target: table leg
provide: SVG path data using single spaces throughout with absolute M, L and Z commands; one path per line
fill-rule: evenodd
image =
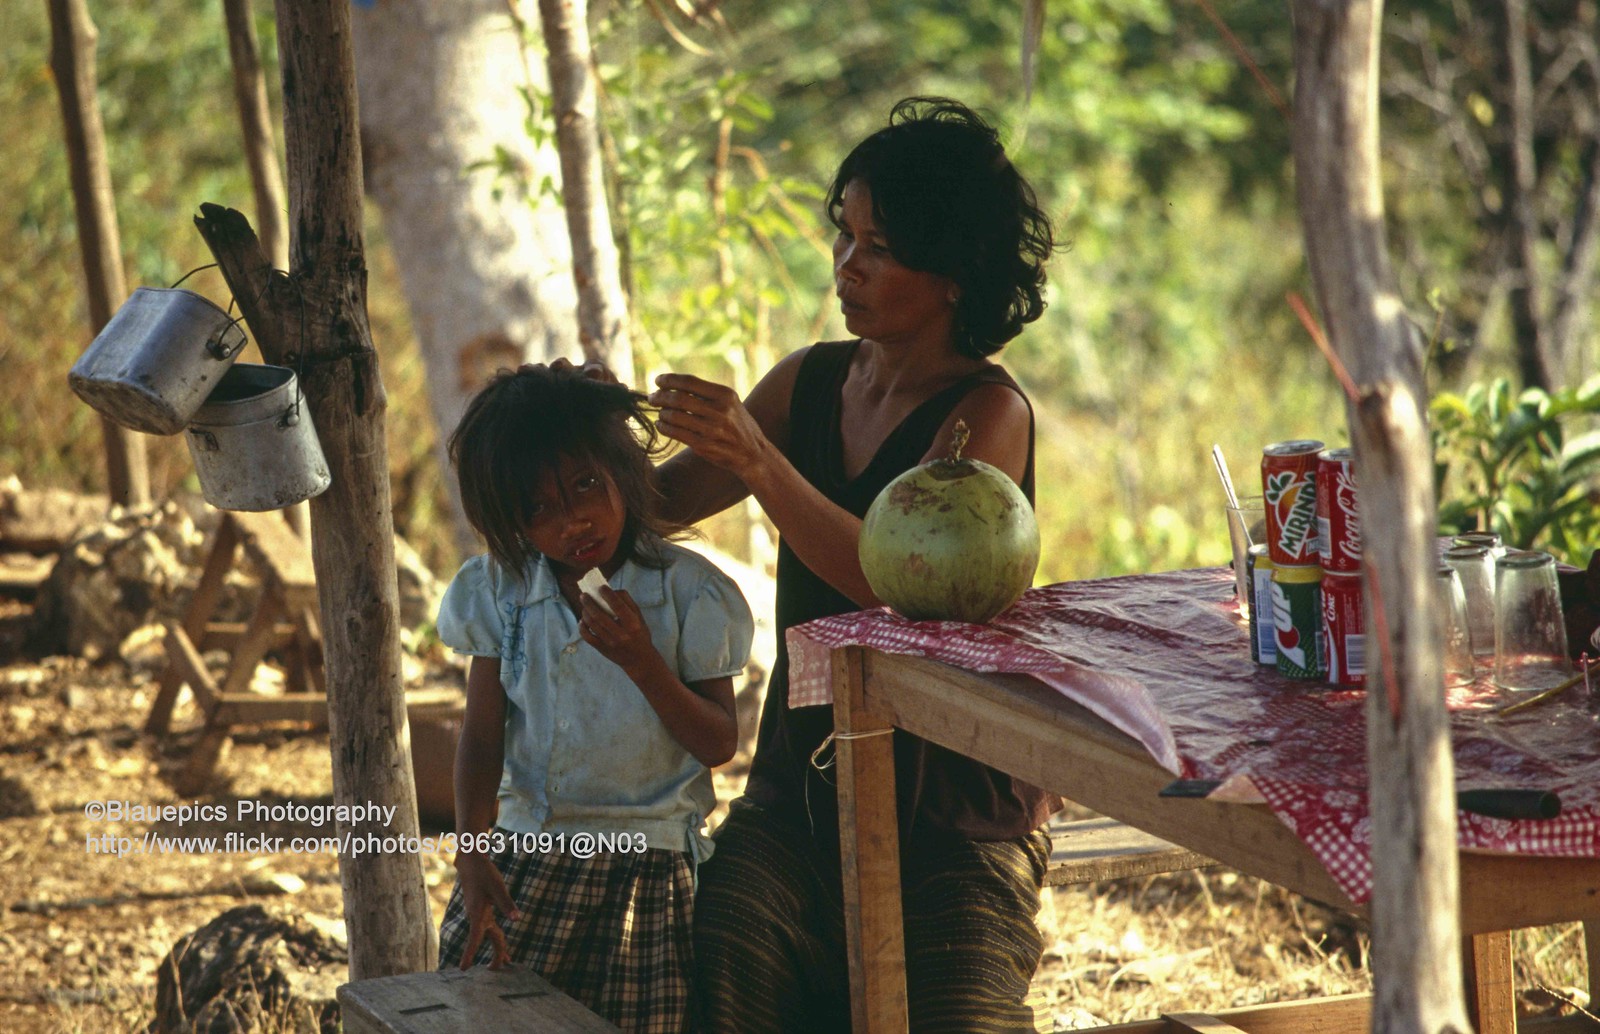
M 908 1029 L 908 1020 L 892 726 L 866 709 L 863 692 L 863 649 L 852 647 L 832 653 L 835 722 L 835 746 L 845 915 L 853 1031 L 858 1034 L 900 1034 Z
M 1584 920 L 1583 924 L 1584 940 L 1586 952 L 1588 984 L 1591 1003 L 1600 1003 L 1600 918 Z
M 1464 945 L 1463 957 L 1469 1015 L 1478 1034 L 1515 1034 L 1516 1030 L 1513 962 L 1510 931 L 1502 931 L 1468 937 Z

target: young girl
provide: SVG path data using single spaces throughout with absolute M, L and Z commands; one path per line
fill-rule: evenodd
M 440 931 L 440 967 L 523 963 L 626 1031 L 676 1032 L 686 1028 L 691 988 L 691 914 L 695 867 L 711 850 L 701 824 L 716 804 L 709 769 L 732 757 L 738 740 L 731 679 L 746 663 L 754 625 L 737 585 L 700 555 L 668 543 L 654 509 L 651 457 L 660 445 L 636 392 L 565 369 L 526 366 L 497 376 L 470 404 L 449 444 L 466 514 L 490 550 L 464 564 L 443 598 L 437 628 L 444 643 L 471 656 L 464 723 L 456 754 L 457 880 Z M 594 568 L 610 583 L 587 596 L 578 583 Z

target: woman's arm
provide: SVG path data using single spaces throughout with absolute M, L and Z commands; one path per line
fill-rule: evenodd
M 791 549 L 808 568 L 858 605 L 868 607 L 880 604 L 861 571 L 857 548 L 862 521 L 827 498 L 804 478 L 770 440 L 750 432 L 752 422 L 730 389 L 684 375 L 663 375 L 651 400 L 663 410 L 659 422 L 663 432 L 689 446 L 703 462 L 732 472 L 752 493 Z M 973 433 L 962 455 L 993 464 L 1020 483 L 1025 474 L 1031 420 L 1025 399 L 1005 385 L 984 385 L 973 390 L 956 406 L 924 457 L 924 461 L 948 455 L 950 434 L 957 420 L 964 420 Z

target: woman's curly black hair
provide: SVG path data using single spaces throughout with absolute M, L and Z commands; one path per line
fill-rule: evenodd
M 667 449 L 645 410 L 645 396 L 617 383 L 602 382 L 584 376 L 577 370 L 560 370 L 541 365 L 525 365 L 516 371 L 502 370 L 470 401 L 447 446 L 457 474 L 463 508 L 471 525 L 485 538 L 490 553 L 507 571 L 520 577 L 527 563 L 539 556 L 524 534 L 542 476 L 564 458 L 586 460 L 610 474 L 619 492 L 627 515 L 619 548 L 622 556 L 654 567 L 663 562 L 653 545 L 682 531 L 658 516 L 659 495 L 653 484 L 653 460 Z
M 870 189 L 875 220 L 896 260 L 908 268 L 949 277 L 959 288 L 955 322 L 958 351 L 975 359 L 994 354 L 1043 312 L 1044 264 L 1055 247 L 1050 222 L 1038 204 L 1033 190 L 1008 160 L 996 130 L 964 104 L 942 97 L 909 97 L 895 104 L 887 126 L 863 140 L 843 160 L 828 191 L 827 212 L 836 226 L 840 223 L 845 187 L 858 179 Z

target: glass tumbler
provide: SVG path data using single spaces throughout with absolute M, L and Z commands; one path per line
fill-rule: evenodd
M 1229 504 L 1226 508 L 1237 594 L 1241 615 L 1248 619 L 1253 592 L 1247 571 L 1248 548 L 1253 544 L 1266 542 L 1264 497 L 1259 495 L 1237 497 L 1237 506 Z
M 1495 619 L 1496 607 L 1494 558 L 1489 547 L 1482 545 L 1467 545 L 1448 548 L 1443 555 L 1444 564 L 1456 571 L 1465 597 L 1472 652 L 1474 656 L 1488 658 L 1495 654 Z
M 1569 678 L 1571 671 L 1554 558 L 1546 552 L 1511 552 L 1496 561 L 1495 683 L 1509 692 L 1538 691 L 1554 687 Z
M 1446 686 L 1458 686 L 1470 683 L 1474 677 L 1474 663 L 1466 597 L 1457 570 L 1442 563 L 1437 569 L 1440 593 L 1443 602 L 1444 630 L 1443 655 L 1444 679 Z
M 1497 558 L 1505 554 L 1508 550 L 1497 533 L 1489 532 L 1469 532 L 1455 536 L 1452 540 L 1451 546 L 1483 546 L 1489 549 L 1492 558 Z

